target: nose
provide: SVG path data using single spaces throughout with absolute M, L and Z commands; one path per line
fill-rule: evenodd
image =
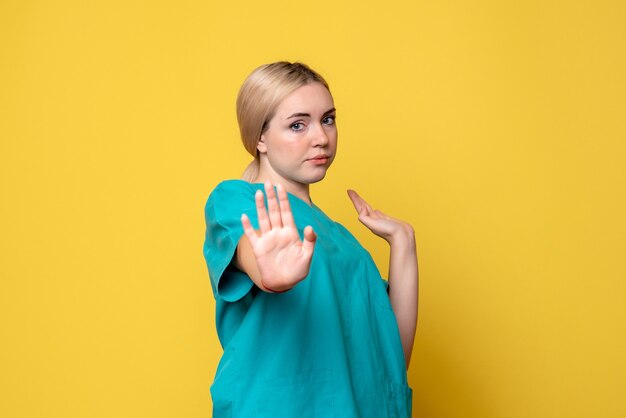
M 318 124 L 317 127 L 318 128 L 315 133 L 314 131 L 313 145 L 316 146 L 323 147 L 327 145 L 329 141 L 327 133 L 324 128 L 321 124 Z

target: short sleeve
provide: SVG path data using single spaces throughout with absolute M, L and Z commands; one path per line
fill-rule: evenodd
M 254 228 L 258 228 L 254 198 L 255 189 L 251 184 L 240 180 L 226 180 L 217 185 L 210 195 L 205 207 L 206 233 L 203 251 L 207 265 L 215 298 L 228 302 L 238 301 L 248 293 L 254 284 L 247 274 L 236 269 L 231 263 L 239 241 L 244 233 L 240 218 L 243 213 L 247 214 Z

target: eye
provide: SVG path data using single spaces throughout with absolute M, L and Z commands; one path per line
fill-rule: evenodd
M 323 124 L 328 125 L 332 125 L 336 122 L 335 121 L 336 116 L 332 115 L 330 116 L 326 116 L 322 121 Z
M 301 122 L 294 122 L 294 123 L 290 125 L 290 129 L 297 132 L 303 130 L 304 128 L 304 124 Z

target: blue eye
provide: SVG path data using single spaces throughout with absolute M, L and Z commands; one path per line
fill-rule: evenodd
M 335 122 L 335 116 L 326 116 L 322 121 L 323 124 L 328 125 L 333 125 Z
M 294 131 L 301 131 L 303 128 L 303 123 L 301 122 L 296 122 L 292 124 L 291 123 L 290 128 Z

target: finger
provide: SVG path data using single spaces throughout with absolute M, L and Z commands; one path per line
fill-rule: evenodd
M 246 214 L 242 214 L 241 218 L 241 222 L 244 230 L 245 235 L 247 236 L 253 246 L 257 243 L 258 239 L 258 237 L 255 231 L 252 226 L 250 221 L 247 215 Z
M 304 230 L 304 238 L 302 246 L 303 253 L 307 256 L 311 256 L 314 250 L 315 244 L 317 237 L 311 226 L 306 226 Z
M 372 209 L 366 201 L 355 191 L 349 188 L 348 193 L 354 205 L 357 212 L 361 213 L 365 208 L 366 212 L 366 213 L 370 214 L 372 211 Z
M 269 215 L 270 220 L 271 224 L 271 228 L 281 228 L 282 226 L 281 214 L 280 213 L 279 206 L 275 191 L 273 185 L 269 181 L 265 181 L 265 189 L 267 198 Z
M 280 207 L 280 210 L 283 226 L 293 228 L 295 228 L 295 224 L 290 205 L 287 193 L 283 186 L 278 183 L 277 188 Z
M 261 190 L 257 190 L 255 197 L 255 201 L 256 205 L 257 215 L 259 226 L 263 234 L 264 233 L 269 232 L 271 228 L 270 220 L 269 220 L 264 202 L 263 193 Z
M 358 218 L 361 223 L 363 224 L 371 230 L 375 227 L 375 222 L 369 215 L 361 214 Z
M 359 197 L 361 200 L 364 206 L 367 208 L 368 214 L 371 214 L 373 211 L 372 207 L 359 195 Z
M 387 220 L 392 219 L 392 218 L 381 211 L 379 210 L 374 210 L 373 213 L 374 214 L 379 217 Z
M 347 192 L 352 203 L 357 212 L 361 213 L 362 204 L 361 200 L 357 193 L 354 190 L 348 189 Z

